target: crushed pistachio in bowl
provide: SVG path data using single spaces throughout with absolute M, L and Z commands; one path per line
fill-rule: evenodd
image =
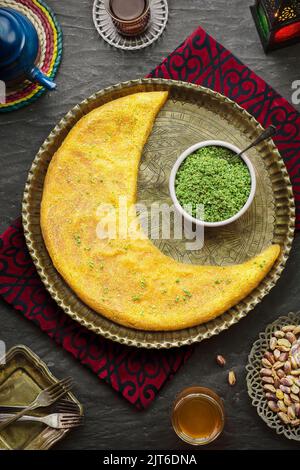
M 246 156 L 238 156 L 239 149 L 229 143 L 218 141 L 207 141 L 195 145 L 186 150 L 179 158 L 173 167 L 170 178 L 170 192 L 175 206 L 183 216 L 193 222 L 208 226 L 226 225 L 240 217 L 248 208 L 251 204 L 255 193 L 255 174 L 252 164 Z M 199 208 L 203 208 L 203 213 L 199 214 Z

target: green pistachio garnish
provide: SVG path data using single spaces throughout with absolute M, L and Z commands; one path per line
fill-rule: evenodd
M 81 238 L 79 234 L 75 234 L 74 237 L 75 242 L 77 246 L 80 246 L 81 244 Z
M 186 289 L 182 289 L 186 297 L 187 297 L 191 298 L 192 296 L 192 294 Z
M 245 204 L 249 196 L 251 187 L 251 177 L 247 166 L 242 159 L 229 149 L 217 146 L 210 146 L 201 148 L 186 158 L 180 167 L 176 175 L 175 188 L 177 198 L 181 206 L 186 206 L 186 209 L 192 216 L 197 218 L 197 208 L 202 205 L 204 209 L 203 220 L 210 222 L 215 222 L 225 220 L 235 215 Z

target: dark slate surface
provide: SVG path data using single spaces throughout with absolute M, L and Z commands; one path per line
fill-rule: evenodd
M 178 441 L 171 428 L 169 416 L 171 403 L 176 393 L 184 387 L 193 384 L 201 384 L 213 387 L 225 400 L 227 419 L 224 433 L 211 449 L 298 449 L 298 445 L 274 434 L 258 417 L 247 396 L 244 370 L 249 349 L 261 330 L 279 315 L 299 309 L 300 240 L 297 236 L 286 270 L 278 284 L 256 309 L 244 320 L 219 336 L 197 346 L 195 353 L 186 365 L 162 391 L 157 399 L 146 412 L 138 412 L 112 390 L 55 345 L 33 325 L 0 301 L 1 326 L 0 339 L 6 341 L 8 347 L 21 343 L 28 345 L 43 359 L 58 377 L 72 375 L 76 382 L 75 392 L 85 406 L 86 414 L 86 424 L 58 445 L 57 449 L 187 449 L 186 445 Z M 259 74 L 290 101 L 292 81 L 300 79 L 299 55 L 300 45 L 276 52 L 266 57 L 261 48 L 248 8 L 252 0 L 169 0 L 170 18 L 166 32 L 154 46 L 143 51 L 134 53 L 125 53 L 112 49 L 98 37 L 92 22 L 92 0 L 49 0 L 62 25 L 64 34 L 64 53 L 62 65 L 57 78 L 58 88 L 57 93 L 49 93 L 32 106 L 14 113 L 0 116 L 0 191 L 1 195 L 0 214 L 0 228 L 1 232 L 20 212 L 22 193 L 29 167 L 38 148 L 58 120 L 76 103 L 99 89 L 120 81 L 144 76 L 200 24 L 210 33 Z M 238 382 L 233 389 L 226 384 L 226 373 L 215 365 L 214 358 L 217 353 L 221 353 L 227 358 L 228 364 L 237 372 Z

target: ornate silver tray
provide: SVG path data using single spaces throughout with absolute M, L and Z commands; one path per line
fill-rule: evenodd
M 19 406 L 27 405 L 35 399 L 38 393 L 59 380 L 53 375 L 43 361 L 27 347 L 23 345 L 17 345 L 8 351 L 4 358 L 0 357 L 0 405 L 8 405 Z M 54 429 L 39 423 L 22 423 L 18 422 L 11 425 L 0 433 L 0 450 L 45 450 L 50 448 L 57 442 L 66 436 L 72 430 L 68 429 Z M 78 406 L 78 414 L 83 415 L 83 407 L 78 401 L 72 393 L 68 393 L 66 397 Z M 36 412 L 38 416 L 43 416 L 49 413 L 49 408 L 47 409 L 41 409 Z

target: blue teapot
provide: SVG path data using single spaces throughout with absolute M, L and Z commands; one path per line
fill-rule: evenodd
M 28 18 L 19 12 L 9 8 L 0 8 L 0 79 L 8 84 L 24 80 L 26 78 L 35 83 L 38 83 L 51 91 L 56 88 L 56 84 L 48 77 L 39 70 L 35 65 L 39 51 L 39 41 L 36 29 Z

